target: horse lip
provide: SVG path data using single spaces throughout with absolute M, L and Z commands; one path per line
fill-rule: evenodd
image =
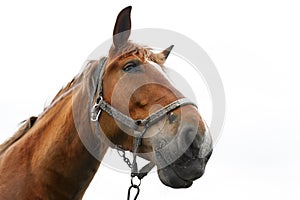
M 186 165 L 183 166 L 177 165 L 173 162 L 172 164 L 164 166 L 163 168 L 157 170 L 160 171 L 164 171 L 168 170 L 170 171 L 164 173 L 169 173 L 173 174 L 177 178 L 180 183 L 177 182 L 176 185 L 168 183 L 165 179 L 159 176 L 160 179 L 164 185 L 174 188 L 186 188 L 190 187 L 193 183 L 193 181 L 199 178 L 204 174 L 202 172 L 200 176 L 197 176 L 191 179 L 185 178 L 181 176 L 178 173 L 174 168 L 180 166 L 178 167 L 185 169 L 183 170 L 188 170 L 188 166 Z M 164 159 L 164 157 L 160 155 L 161 160 L 157 161 L 158 162 L 157 165 L 159 168 L 159 162 L 164 162 L 163 165 L 168 162 Z M 190 159 L 189 162 L 194 160 L 196 159 Z M 156 153 L 161 154 L 160 152 L 156 152 Z
M 175 185 L 172 181 L 170 179 L 166 179 L 162 178 L 159 174 L 159 177 L 162 183 L 167 186 L 173 188 L 177 189 L 180 188 L 188 188 L 193 184 L 193 180 L 186 180 L 184 179 L 176 173 L 176 172 L 172 167 L 168 166 L 168 167 L 158 170 L 158 175 L 160 171 L 161 170 L 170 170 L 167 172 L 163 172 L 165 173 L 174 174 L 174 177 L 175 175 L 177 180 Z

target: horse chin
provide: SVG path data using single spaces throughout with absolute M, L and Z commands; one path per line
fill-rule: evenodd
M 158 166 L 162 166 L 162 164 L 166 164 L 166 160 L 161 156 L 158 156 L 157 163 L 156 163 L 158 167 L 158 175 L 162 183 L 167 186 L 174 188 L 187 188 L 191 186 L 195 180 L 196 180 L 203 176 L 207 162 L 212 154 L 212 150 L 209 154 L 207 154 L 205 158 L 192 158 L 194 159 L 189 158 L 185 155 L 183 155 L 172 163 L 161 168 Z
M 169 166 L 158 170 L 158 174 L 160 179 L 163 184 L 169 187 L 177 189 L 180 188 L 189 188 L 193 183 L 193 181 L 191 180 L 186 180 L 177 175 L 175 171 Z

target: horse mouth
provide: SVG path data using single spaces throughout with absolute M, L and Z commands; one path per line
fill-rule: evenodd
M 158 175 L 160 179 L 163 184 L 169 187 L 176 188 L 188 188 L 192 185 L 195 180 L 203 176 L 203 175 L 205 171 L 205 167 L 212 153 L 212 151 L 204 158 L 196 158 L 192 159 L 188 158 L 184 155 L 183 155 L 173 163 L 164 167 L 160 169 L 158 169 Z
M 169 166 L 158 170 L 158 174 L 160 179 L 163 184 L 169 187 L 176 188 L 186 188 L 190 187 L 193 183 L 193 180 L 186 180 L 178 175 L 173 168 Z
M 162 183 L 167 186 L 174 188 L 187 188 L 191 186 L 195 180 L 203 176 L 205 169 L 206 165 L 212 154 L 213 149 L 212 145 L 212 141 L 210 135 L 205 132 L 204 134 L 200 134 L 199 130 L 193 126 L 185 125 L 173 139 L 168 138 L 159 136 L 153 142 L 154 146 L 156 147 L 154 153 L 154 159 L 158 169 L 158 175 Z

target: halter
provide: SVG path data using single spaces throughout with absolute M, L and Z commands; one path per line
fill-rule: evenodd
M 133 145 L 134 145 L 133 152 L 133 160 L 131 164 L 129 159 L 125 157 L 125 150 L 118 146 L 113 147 L 119 151 L 123 152 L 122 156 L 125 162 L 131 169 L 131 185 L 128 190 L 128 200 L 130 199 L 130 193 L 133 187 L 137 190 L 134 200 L 136 200 L 138 196 L 140 191 L 139 187 L 143 178 L 148 174 L 155 165 L 153 162 L 149 162 L 149 163 L 139 170 L 137 164 L 136 159 L 139 147 L 142 145 L 142 139 L 146 132 L 149 127 L 155 124 L 163 118 L 170 112 L 182 106 L 189 105 L 194 105 L 197 109 L 197 105 L 195 104 L 187 98 L 182 98 L 174 101 L 153 113 L 144 119 L 138 119 L 136 120 L 126 115 L 105 101 L 103 97 L 103 85 L 102 78 L 106 64 L 107 58 L 105 57 L 100 60 L 97 66 L 100 70 L 98 87 L 96 90 L 96 94 L 98 93 L 95 103 L 91 110 L 91 121 L 96 123 L 96 132 L 100 133 L 99 124 L 98 122 L 101 112 L 104 111 L 113 118 L 117 121 L 129 128 L 133 130 L 133 136 L 134 140 Z M 134 184 L 133 180 L 136 176 L 139 180 L 139 184 Z

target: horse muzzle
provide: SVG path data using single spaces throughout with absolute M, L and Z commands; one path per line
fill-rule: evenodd
M 205 133 L 200 133 L 200 129 L 196 129 L 192 126 L 186 125 L 181 129 L 176 137 L 171 141 L 169 141 L 165 138 L 160 138 L 159 146 L 155 151 L 155 155 L 156 163 L 158 167 L 158 173 L 159 177 L 163 184 L 170 187 L 175 188 L 187 188 L 192 185 L 193 181 L 201 177 L 204 173 L 206 165 L 209 159 L 212 154 L 212 140 L 207 128 Z

